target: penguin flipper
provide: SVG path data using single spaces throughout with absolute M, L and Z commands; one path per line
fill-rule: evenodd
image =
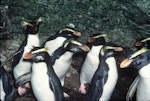
M 50 82 L 50 87 L 55 94 L 56 89 L 55 91 L 55 85 L 52 79 L 50 77 L 49 84 Z
M 137 76 L 130 86 L 128 91 L 126 95 L 126 101 L 130 101 L 133 97 L 136 91 L 139 80 L 139 76 Z

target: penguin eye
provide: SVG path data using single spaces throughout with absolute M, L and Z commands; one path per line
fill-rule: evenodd
M 135 66 L 140 64 L 142 62 L 138 60 L 137 59 L 134 63 L 133 61 L 133 65 L 135 65 Z
M 140 64 L 141 62 L 141 58 L 142 57 L 138 56 L 134 59 L 133 64 L 134 66 L 135 64 L 135 66 Z

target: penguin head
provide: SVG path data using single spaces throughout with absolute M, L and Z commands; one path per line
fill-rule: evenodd
M 100 54 L 101 56 L 110 57 L 113 55 L 114 51 L 123 51 L 123 48 L 122 47 L 118 47 L 110 46 L 106 45 L 108 46 L 103 46 L 100 52 Z
M 70 24 L 68 25 L 63 29 L 62 29 L 56 33 L 59 37 L 60 36 L 64 37 L 68 39 L 73 38 L 77 38 L 81 36 L 81 32 L 77 31 L 74 30 L 75 25 L 74 24 Z
M 40 62 L 44 62 L 49 61 L 49 55 L 46 49 L 44 48 L 34 48 L 31 52 L 25 53 L 24 58 L 26 60 L 31 60 L 36 63 Z
M 69 52 L 75 53 L 83 51 L 87 52 L 91 49 L 87 46 L 86 45 L 82 45 L 81 43 L 71 39 L 69 40 L 68 41 L 64 43 L 64 47 L 66 51 L 71 51 Z
M 25 29 L 25 33 L 28 34 L 37 34 L 40 22 L 42 22 L 42 18 L 40 16 L 40 18 L 33 20 L 29 22 L 24 22 L 26 21 L 22 22 L 22 25 L 26 27 Z
M 148 38 L 144 38 L 140 39 L 135 42 L 135 47 L 138 49 L 142 49 L 140 48 L 147 47 L 149 50 L 150 48 L 150 37 Z
M 122 61 L 120 65 L 120 68 L 126 68 L 130 66 L 132 66 L 136 68 L 136 69 L 140 69 L 145 65 L 149 63 L 150 63 L 150 50 L 144 47 L 142 48 L 141 49 L 136 51 L 127 58 Z
M 95 34 L 91 36 L 88 38 L 88 40 L 87 44 L 90 46 L 94 45 L 95 46 L 101 45 L 105 45 L 106 43 L 105 39 L 106 35 L 107 34 Z

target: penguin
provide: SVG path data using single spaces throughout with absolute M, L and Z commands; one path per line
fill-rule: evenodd
M 63 46 L 63 43 L 67 40 L 74 38 L 76 39 L 77 38 L 81 36 L 81 32 L 75 31 L 74 28 L 75 26 L 73 24 L 69 24 L 69 25 L 62 29 L 58 31 L 57 32 L 55 35 L 51 36 L 43 43 L 42 47 L 45 47 L 48 51 L 48 52 L 50 56 L 53 52 L 54 54 L 54 51 L 58 49 L 59 47 Z
M 118 73 L 117 68 L 116 61 L 113 55 L 114 51 L 122 51 L 123 49 L 124 48 L 120 47 L 104 46 L 103 46 L 100 52 L 99 56 L 100 62 L 98 67 L 96 71 L 93 76 L 90 87 L 89 88 L 87 99 L 87 101 L 109 101 L 110 99 L 117 82 L 118 77 Z
M 11 97 L 15 94 L 16 90 L 14 85 L 12 84 L 10 84 L 10 80 L 8 76 L 8 74 L 2 65 L 0 68 L 0 100 L 3 101 L 10 101 Z M 1 60 L 0 63 L 1 65 Z
M 138 71 L 138 75 L 131 85 L 129 90 L 127 94 L 126 99 L 128 101 L 132 100 L 132 97 L 134 94 L 136 90 L 136 101 L 149 101 L 150 99 L 150 73 L 149 75 L 150 67 L 150 49 L 146 48 L 148 47 L 144 47 L 139 50 L 137 50 L 133 53 L 127 58 L 122 61 L 120 65 L 120 68 L 133 67 L 137 69 Z
M 73 55 L 78 52 L 85 51 L 85 52 L 89 51 L 89 47 L 85 45 L 83 45 L 79 42 L 78 42 L 73 39 L 71 39 L 66 41 L 62 44 L 64 45 L 60 47 L 50 56 L 50 61 L 53 67 L 56 74 L 60 80 L 62 86 L 64 86 L 64 80 L 65 76 L 71 65 Z M 70 97 L 69 96 L 68 94 L 64 92 L 64 96 L 66 97 Z M 50 50 L 46 48 L 44 48 L 47 50 Z
M 51 63 L 50 61 L 50 57 L 46 49 L 44 48 L 40 49 L 37 49 L 33 51 L 29 52 L 24 55 L 24 59 L 28 60 L 33 62 L 32 68 L 31 83 L 32 88 L 33 92 L 34 95 L 37 100 L 38 101 L 64 101 L 63 90 L 60 82 L 59 79 L 55 73 Z
M 25 33 L 26 37 L 25 35 L 25 39 L 20 47 L 16 52 L 17 54 L 14 56 L 12 64 L 13 70 L 13 75 L 16 81 L 20 81 L 21 80 L 25 82 L 23 83 L 27 86 L 28 86 L 29 89 L 30 85 L 28 81 L 31 81 L 28 79 L 25 80 L 23 77 L 22 75 L 28 74 L 30 71 L 31 73 L 31 67 L 32 63 L 27 61 L 24 61 L 23 57 L 26 52 L 30 52 L 34 47 L 36 47 L 40 46 L 40 42 L 38 32 L 38 30 L 40 22 L 42 22 L 42 18 L 38 18 L 38 19 L 33 20 L 30 22 L 23 22 L 23 26 L 26 26 Z M 25 90 L 22 86 L 21 88 L 22 85 L 21 85 L 17 87 L 19 92 L 18 91 L 19 95 L 23 95 L 26 91 L 26 88 Z M 29 84 L 25 84 L 26 81 Z M 21 76 L 22 76 L 22 78 L 20 78 Z M 16 85 L 18 85 L 17 83 Z
M 85 45 L 82 45 L 81 43 L 74 40 L 69 40 L 65 42 L 62 48 L 61 48 L 52 55 L 55 55 L 51 57 L 55 58 L 53 57 L 55 56 L 56 58 L 54 60 L 53 65 L 54 70 L 57 75 L 59 78 L 63 87 L 64 83 L 64 80 L 65 76 L 71 65 L 73 55 L 78 52 L 84 51 L 85 52 L 89 51 L 89 47 Z
M 90 50 L 87 54 L 83 64 L 81 68 L 80 77 L 80 85 L 79 92 L 82 92 L 80 93 L 85 94 L 86 92 L 86 88 L 85 84 L 90 84 L 93 76 L 95 72 L 98 67 L 99 61 L 99 53 L 103 45 L 105 45 L 106 41 L 105 43 L 105 39 L 106 35 L 104 34 L 94 34 L 94 35 L 88 38 L 88 40 L 87 45 L 92 48 Z

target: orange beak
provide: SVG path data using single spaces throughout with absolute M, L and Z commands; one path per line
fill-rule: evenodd
M 25 53 L 24 58 L 25 59 L 30 59 L 35 55 L 33 53 L 29 52 L 27 53 Z
M 137 45 L 137 47 L 142 45 L 143 44 L 139 41 L 138 40 L 135 44 L 136 47 Z
M 115 47 L 115 51 L 123 51 L 123 48 L 121 47 Z
M 120 65 L 120 68 L 126 68 L 132 63 L 133 59 L 129 59 L 127 58 L 123 60 Z
M 88 40 L 88 42 L 94 42 L 95 38 L 93 37 L 89 37 Z
M 86 45 L 82 45 L 84 46 L 81 46 L 81 49 L 86 52 L 87 52 L 91 49 Z
M 75 35 L 79 37 L 81 36 L 81 32 L 75 31 L 77 32 L 72 33 Z

